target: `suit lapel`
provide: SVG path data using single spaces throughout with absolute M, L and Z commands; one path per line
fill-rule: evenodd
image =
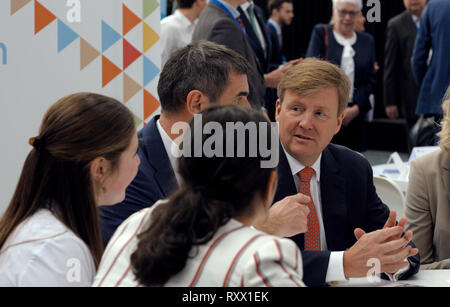
M 176 190 L 178 186 L 175 175 L 171 165 L 156 123 L 160 116 L 155 116 L 148 125 L 142 132 L 142 140 L 144 143 L 144 152 L 150 165 L 154 170 L 154 178 L 158 185 L 162 193 L 166 197 L 173 193 L 172 192 Z
M 328 147 L 323 152 L 321 161 L 320 180 L 321 196 L 322 212 L 327 244 L 329 250 L 335 250 L 336 243 L 340 246 L 340 240 L 346 236 L 340 230 L 344 231 L 341 225 L 346 225 L 347 215 L 346 188 L 345 179 L 341 176 L 340 167 L 336 161 Z
M 417 32 L 417 28 L 410 13 L 407 11 L 403 12 L 402 21 L 406 33 L 410 33 L 410 35 L 414 35 L 414 37 L 416 36 Z
M 444 158 L 442 159 L 441 168 L 443 169 L 442 174 L 442 176 L 444 191 L 440 191 L 448 196 L 447 197 L 448 202 L 450 205 L 450 195 L 449 191 L 450 183 L 450 154 L 446 153 L 447 152 L 442 152 L 443 155 L 444 153 Z

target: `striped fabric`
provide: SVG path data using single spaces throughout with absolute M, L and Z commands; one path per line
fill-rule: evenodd
M 171 278 L 164 286 L 184 287 L 189 286 L 212 287 L 222 286 L 226 287 L 289 286 L 304 286 L 302 279 L 303 272 L 301 254 L 295 243 L 291 240 L 268 235 L 262 232 L 246 226 L 233 219 L 221 227 L 209 243 L 193 248 L 191 252 L 192 256 L 183 270 Z M 134 276 L 130 262 L 130 257 L 137 245 L 137 235 L 147 227 L 152 209 L 148 208 L 134 214 L 123 223 L 115 233 L 105 251 L 93 285 L 110 287 L 123 286 L 133 287 L 139 285 Z

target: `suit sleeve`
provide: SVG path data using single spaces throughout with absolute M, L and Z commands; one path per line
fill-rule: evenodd
M 301 253 L 296 244 L 289 239 L 273 238 L 274 239 L 266 243 L 253 254 L 245 265 L 244 273 L 241 279 L 241 286 L 250 287 L 259 287 L 263 286 L 270 287 L 301 287 L 305 286 L 302 280 L 303 270 Z
M 450 259 L 438 262 L 434 262 L 433 241 L 433 223 L 430 208 L 430 201 L 427 195 L 429 192 L 427 186 L 426 179 L 422 165 L 417 163 L 417 161 L 412 161 L 409 179 L 409 183 L 407 193 L 405 209 L 405 215 L 408 219 L 407 230 L 411 230 L 414 234 L 414 240 L 416 245 L 419 249 L 421 257 L 422 266 L 427 269 L 437 269 L 448 268 L 450 264 Z
M 312 57 L 322 59 L 325 57 L 325 47 L 324 36 L 325 34 L 323 29 L 324 25 L 316 25 L 313 30 L 312 33 L 308 48 L 306 54 L 306 58 Z
M 421 19 L 420 26 L 415 45 L 412 58 L 412 69 L 414 77 L 419 88 L 421 85 L 427 70 L 427 62 L 432 43 L 430 29 L 430 24 L 428 11 L 428 7 L 426 7 Z
M 360 114 L 364 114 L 371 109 L 371 105 L 369 100 L 369 96 L 373 93 L 373 88 L 376 82 L 376 74 L 375 70 L 374 65 L 376 61 L 374 40 L 372 36 L 370 36 L 368 45 L 365 49 L 365 51 L 370 53 L 370 59 L 367 66 L 362 70 L 366 72 L 362 79 L 358 81 L 359 85 L 357 89 L 355 87 L 353 101 L 359 106 Z M 355 55 L 358 56 L 358 54 Z
M 385 48 L 384 69 L 383 81 L 384 93 L 384 102 L 386 106 L 397 105 L 399 100 L 397 91 L 399 84 L 399 78 L 398 74 L 401 70 L 399 66 L 402 60 L 399 51 L 399 41 L 395 27 L 393 23 L 389 22 L 388 24 L 386 38 Z

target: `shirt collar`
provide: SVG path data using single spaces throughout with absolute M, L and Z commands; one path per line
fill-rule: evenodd
M 223 0 L 216 0 L 220 3 L 226 7 L 230 12 L 234 18 L 236 18 L 240 16 L 240 14 L 238 10 L 230 4 L 227 2 Z
M 165 149 L 170 161 L 172 168 L 176 173 L 177 171 L 177 160 L 176 156 L 172 154 L 172 150 L 174 150 L 178 153 L 180 153 L 179 148 L 162 127 L 160 123 L 160 120 L 158 119 L 156 125 L 157 123 L 157 128 L 161 137 Z
M 178 10 L 176 10 L 174 14 L 183 25 L 187 27 L 190 26 L 195 25 L 198 19 L 195 20 L 194 23 L 190 23 L 192 22 L 184 15 Z
M 247 11 L 248 8 L 252 5 L 254 4 L 252 3 L 251 3 L 247 1 L 240 5 L 241 8 L 244 12 Z
M 274 20 L 270 19 L 269 18 L 268 23 L 269 23 L 275 28 L 276 32 L 277 35 L 281 35 L 282 31 L 281 28 Z
M 289 164 L 291 170 L 292 176 L 296 176 L 299 172 L 305 168 L 305 166 L 293 157 L 285 150 L 283 144 L 282 147 L 284 151 Z M 321 167 L 320 169 L 321 161 L 322 153 L 321 153 L 318 158 L 313 164 L 311 167 L 315 172 L 317 182 L 320 182 L 320 173 Z

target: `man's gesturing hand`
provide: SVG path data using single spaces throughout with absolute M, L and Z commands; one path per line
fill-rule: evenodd
M 299 193 L 293 196 L 289 196 L 273 204 L 268 213 L 267 219 L 263 222 L 254 226 L 258 229 L 270 234 L 282 237 L 289 237 L 307 231 L 307 215 L 309 214 L 309 210 L 306 204 L 311 201 L 310 197 Z

